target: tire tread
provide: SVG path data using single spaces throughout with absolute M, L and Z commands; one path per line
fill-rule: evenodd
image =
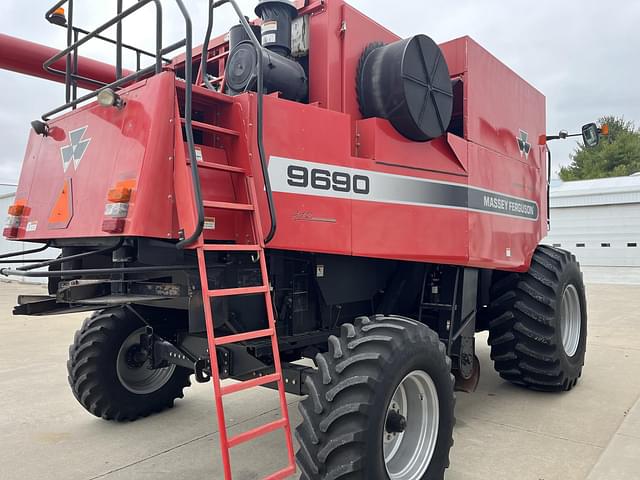
M 116 392 L 103 380 L 105 368 L 105 353 L 113 342 L 112 339 L 116 333 L 124 328 L 131 328 L 125 317 L 126 313 L 120 307 L 96 312 L 86 319 L 74 336 L 74 342 L 69 348 L 69 358 L 67 362 L 68 381 L 74 396 L 83 407 L 92 414 L 105 420 L 132 421 L 173 407 L 175 398 L 183 398 L 183 389 L 191 385 L 190 374 L 187 370 L 177 368 L 173 377 L 165 387 L 146 402 L 138 402 L 134 405 L 120 400 Z
M 329 353 L 316 356 L 317 373 L 306 378 L 308 397 L 298 404 L 303 420 L 294 433 L 301 446 L 296 456 L 301 472 L 300 480 L 365 480 L 364 469 L 369 461 L 364 457 L 363 446 L 367 442 L 370 428 L 368 421 L 372 405 L 370 401 L 372 395 L 381 385 L 395 350 L 402 349 L 406 342 L 421 343 L 437 352 L 442 361 L 441 367 L 450 373 L 451 363 L 437 334 L 420 323 L 402 317 L 386 316 L 358 317 L 353 324 L 343 324 L 340 337 L 332 336 L 329 340 Z M 453 375 L 448 375 L 452 405 L 455 401 Z M 442 474 L 449 463 L 448 451 Z M 450 435 L 449 449 L 454 442 Z
M 556 297 L 564 270 L 573 264 L 579 269 L 579 265 L 573 255 L 563 250 L 540 245 L 534 254 L 529 271 L 525 273 L 507 273 L 496 279 L 491 289 L 491 302 L 489 306 L 489 343 L 495 368 L 502 377 L 512 382 L 532 389 L 548 391 L 568 390 L 575 386 L 583 365 L 575 372 L 564 371 L 561 367 L 560 356 L 564 354 L 562 343 L 558 344 L 556 312 L 559 307 Z

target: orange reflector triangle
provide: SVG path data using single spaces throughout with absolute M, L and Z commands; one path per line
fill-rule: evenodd
M 51 212 L 49 219 L 49 224 L 54 224 L 59 227 L 66 228 L 70 221 L 73 214 L 72 195 L 71 179 L 66 179 L 60 194 L 59 195 Z

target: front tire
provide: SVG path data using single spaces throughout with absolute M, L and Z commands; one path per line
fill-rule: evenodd
M 69 359 L 67 363 L 69 385 L 76 399 L 89 412 L 106 420 L 131 421 L 173 407 L 175 398 L 183 398 L 183 389 L 190 385 L 190 371 L 176 366 L 152 370 L 148 369 L 148 361 L 136 362 L 134 357 L 140 336 L 144 331 L 144 325 L 128 311 L 123 308 L 115 308 L 97 312 L 86 319 L 80 330 L 76 332 L 73 343 L 69 349 Z
M 579 265 L 574 256 L 566 251 L 541 245 L 533 255 L 530 270 L 523 274 L 513 273 L 498 279 L 491 288 L 492 299 L 489 309 L 489 343 L 491 347 L 491 357 L 500 376 L 515 384 L 540 391 L 566 391 L 573 388 L 581 375 L 585 357 L 587 332 L 587 310 L 584 286 Z
M 301 480 L 441 480 L 448 465 L 454 422 L 454 380 L 451 374 L 451 363 L 437 334 L 424 325 L 411 319 L 394 316 L 359 317 L 354 324 L 343 324 L 340 338 L 333 336 L 329 339 L 329 353 L 316 356 L 318 371 L 305 382 L 310 395 L 298 405 L 304 421 L 295 431 L 300 446 L 296 459 L 302 473 Z

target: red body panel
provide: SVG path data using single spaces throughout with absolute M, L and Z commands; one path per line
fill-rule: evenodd
M 459 113 L 464 119 L 464 136 L 454 134 L 426 143 L 414 143 L 401 136 L 386 120 L 361 118 L 356 95 L 356 70 L 363 50 L 370 42 L 392 42 L 399 38 L 339 0 L 307 6 L 310 17 L 309 104 L 294 103 L 271 96 L 265 97 L 265 145 L 269 161 L 279 228 L 270 248 L 518 270 L 527 270 L 533 251 L 546 232 L 546 151 L 536 140 L 545 134 L 545 99 L 541 94 L 467 36 L 442 45 L 453 78 L 461 78 L 464 84 Z M 174 192 L 191 192 L 179 117 L 180 96 L 176 97 L 172 71 L 125 89 L 126 106 L 122 111 L 90 105 L 51 122 L 62 131 L 58 138 L 31 136 L 17 198 L 26 200 L 31 215 L 23 222 L 38 221 L 36 231 L 21 230 L 19 238 L 30 240 L 103 236 L 101 229 L 107 192 L 120 180 L 135 180 L 136 187 L 124 235 L 177 239 L 180 227 L 189 235 L 195 224 L 191 205 L 179 199 L 176 209 Z M 269 219 L 256 142 L 256 95 L 248 93 L 235 97 L 229 109 L 210 111 L 222 127 L 239 132 L 237 138 L 205 137 L 201 149 L 203 161 L 249 168 L 257 183 L 262 224 L 268 229 Z M 363 176 L 370 177 L 371 195 L 291 188 L 286 177 L 290 165 L 330 172 L 357 182 Z M 233 240 L 244 244 L 250 220 L 241 213 L 206 211 L 207 218 L 215 218 L 215 228 L 206 231 L 209 240 Z M 201 172 L 205 199 L 242 202 L 231 173 Z M 72 167 L 64 174 L 59 149 L 69 143 L 68 132 L 86 125 L 91 143 L 77 171 Z M 74 215 L 66 229 L 45 228 L 51 211 L 65 178 L 72 178 Z M 468 195 L 469 207 L 428 201 L 413 201 L 401 187 L 391 196 L 388 185 L 405 185 L 419 194 L 427 188 Z M 507 210 L 525 205 L 536 205 L 529 218 L 510 215 Z M 526 132 L 530 153 L 522 153 L 517 140 Z
M 44 240 L 56 238 L 98 237 L 109 235 L 101 230 L 108 193 L 120 181 L 133 181 L 133 194 L 124 235 L 164 238 L 174 238 L 178 233 L 173 199 L 174 111 L 174 77 L 171 71 L 139 83 L 121 92 L 128 105 L 122 110 L 90 104 L 50 122 L 51 136 L 41 137 L 32 132 L 15 199 L 25 199 L 30 213 L 24 219 L 19 238 L 26 240 Z M 66 179 L 71 179 L 73 214 L 67 228 L 57 228 L 48 221 Z M 71 143 L 69 132 L 86 127 L 83 140 L 91 140 L 77 167 L 72 161 L 65 172 L 60 150 Z M 32 228 L 25 228 L 31 222 Z

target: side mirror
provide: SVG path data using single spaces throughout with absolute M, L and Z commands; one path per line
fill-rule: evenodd
M 600 142 L 600 131 L 595 123 L 591 123 L 586 125 L 582 127 L 582 135 L 585 146 L 589 148 L 593 148 L 598 146 Z

